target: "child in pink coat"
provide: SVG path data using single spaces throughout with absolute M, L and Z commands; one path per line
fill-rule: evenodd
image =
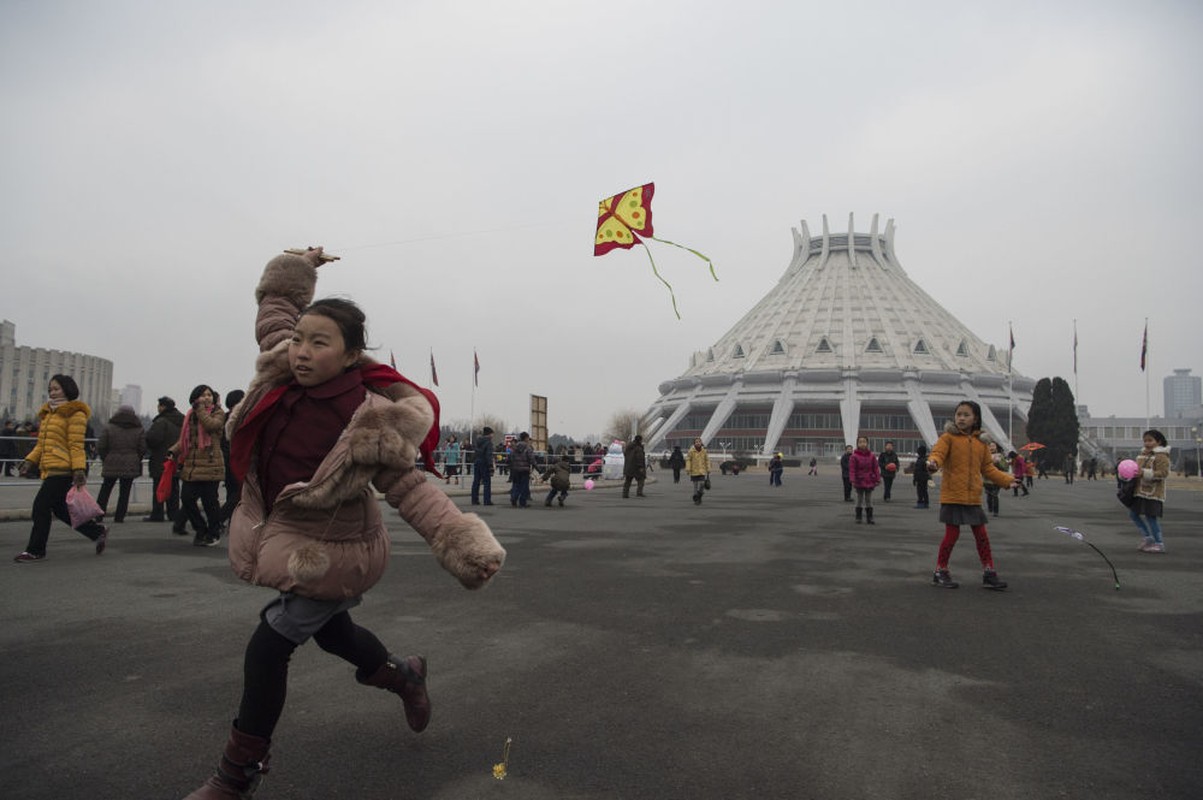
M 872 502 L 872 492 L 881 481 L 880 467 L 878 457 L 870 450 L 867 437 L 862 436 L 857 438 L 857 446 L 849 458 L 849 479 L 856 493 L 855 521 L 860 524 L 863 514 L 867 524 L 874 524 Z

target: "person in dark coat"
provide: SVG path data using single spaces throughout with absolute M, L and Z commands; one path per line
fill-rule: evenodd
M 560 455 L 558 460 L 547 467 L 541 476 L 542 483 L 550 481 L 551 488 L 546 498 L 544 505 L 549 508 L 558 493 L 558 505 L 563 508 L 571 483 L 571 464 L 567 453 Z
M 925 444 L 920 444 L 916 449 L 916 458 L 913 468 L 913 482 L 916 488 L 917 498 L 915 509 L 929 509 L 929 496 L 928 487 L 930 475 L 927 465 L 927 458 L 928 450 Z
M 628 499 L 632 482 L 637 482 L 637 496 L 644 497 L 644 485 L 646 478 L 646 457 L 641 435 L 636 435 L 631 442 L 624 447 L 624 463 L 623 468 L 624 480 L 622 497 Z
M 114 484 L 119 484 L 118 502 L 113 517 L 114 523 L 122 523 L 127 513 L 133 481 L 142 474 L 142 461 L 147 451 L 145 436 L 141 422 L 131 405 L 121 405 L 100 433 L 97 450 L 102 462 L 102 485 L 96 500 L 105 514 Z
M 782 486 L 783 464 L 783 453 L 778 452 L 773 455 L 768 464 L 768 468 L 770 480 L 770 486 Z
M 510 499 L 511 506 L 524 508 L 528 507 L 530 500 L 530 484 L 531 472 L 535 467 L 536 457 L 527 432 L 521 432 L 518 440 L 513 446 L 508 459 L 511 481 Z
M 679 483 L 682 469 L 685 467 L 685 460 L 684 455 L 681 450 L 680 446 L 674 446 L 673 450 L 669 458 L 668 463 L 673 472 L 673 477 L 674 483 Z
M 477 438 L 474 447 L 474 469 L 471 490 L 471 505 L 480 505 L 480 491 L 483 486 L 483 505 L 492 505 L 491 494 L 491 479 L 493 471 L 493 429 L 486 425 L 482 430 L 482 435 Z
M 175 401 L 169 395 L 158 398 L 157 414 L 153 420 L 145 437 L 147 449 L 148 471 L 153 483 L 156 488 L 163 472 L 163 464 L 167 457 L 167 449 L 178 440 L 184 416 L 176 407 Z M 152 513 L 142 521 L 158 522 L 175 520 L 179 510 L 179 478 L 174 480 L 169 498 L 165 502 L 161 502 L 152 494 Z
M 892 485 L 900 467 L 900 463 L 892 441 L 886 441 L 882 452 L 878 456 L 883 488 L 883 501 L 887 502 L 891 500 Z M 891 470 L 890 464 L 894 465 Z
M 3 462 L 3 476 L 12 476 L 15 468 L 19 463 L 16 437 L 17 433 L 13 420 L 5 420 L 3 431 L 0 435 L 0 458 Z
M 225 501 L 221 509 L 222 526 L 227 526 L 234 510 L 237 506 L 241 495 L 241 482 L 237 478 L 232 469 L 229 456 L 229 443 L 227 438 L 223 436 L 222 443 L 223 453 L 226 463 L 225 477 L 224 481 L 225 489 Z M 244 390 L 232 390 L 226 394 L 224 399 L 227 415 L 245 396 Z
M 844 495 L 844 502 L 852 502 L 852 484 L 849 471 L 849 462 L 854 449 L 852 445 L 847 445 L 843 454 L 840 459 L 840 464 Z

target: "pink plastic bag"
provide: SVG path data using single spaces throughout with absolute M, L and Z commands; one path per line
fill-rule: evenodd
M 85 487 L 73 487 L 67 493 L 66 500 L 72 527 L 76 528 L 87 522 L 103 515 L 103 511 L 97 502 Z

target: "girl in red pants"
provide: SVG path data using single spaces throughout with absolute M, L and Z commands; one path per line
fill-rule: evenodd
M 941 485 L 939 520 L 945 523 L 945 535 L 938 552 L 937 567 L 933 576 L 933 585 L 946 588 L 957 588 L 959 584 L 952 580 L 948 568 L 951 552 L 960 534 L 960 525 L 970 525 L 984 571 L 983 582 L 985 588 L 1004 589 L 1007 584 L 999 579 L 994 568 L 986 526 L 987 518 L 980 504 L 984 477 L 1004 489 L 1012 487 L 1013 477 L 994 466 L 987 444 L 981 440 L 981 408 L 975 401 L 962 401 L 955 409 L 953 421 L 945 426 L 945 432 L 933 447 L 927 467 L 933 473 L 943 468 L 945 472 Z

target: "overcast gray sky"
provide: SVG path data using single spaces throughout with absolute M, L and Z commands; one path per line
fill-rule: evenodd
M 547 395 L 552 433 L 596 435 L 614 409 L 649 407 L 662 381 L 675 377 L 773 287 L 788 265 L 797 221 L 845 231 L 849 212 L 866 232 L 874 212 L 897 221 L 896 253 L 909 275 L 979 336 L 1005 350 L 1008 320 L 1014 324 L 1016 370 L 1031 377 L 1072 376 L 1072 319 L 1079 320 L 1079 397 L 1095 414 L 1144 415 L 1146 393 L 1138 357 L 1144 320 L 1149 317 L 1152 412 L 1161 414 L 1161 379 L 1176 367 L 1199 371 L 1201 175 L 1203 12 L 1197 2 L 782 2 L 494 0 L 419 2 L 75 2 L 6 0 L 0 4 L 1 238 L 6 250 L 1 316 L 16 322 L 18 344 L 88 352 L 113 360 L 116 385 L 141 384 L 145 411 L 160 393 L 181 397 L 201 381 L 224 391 L 245 385 L 253 366 L 253 287 L 264 262 L 285 246 L 323 243 L 344 260 L 324 269 L 317 293 L 350 296 L 364 306 L 377 356 L 424 384 L 434 350 L 445 421 L 487 412 L 525 429 L 528 394 Z M 715 259 L 719 284 L 693 255 L 654 244 L 658 267 L 676 290 L 682 321 L 640 250 L 591 255 L 598 199 L 653 180 L 656 235 L 693 246 Z M 472 392 L 473 348 L 481 362 L 480 387 Z

